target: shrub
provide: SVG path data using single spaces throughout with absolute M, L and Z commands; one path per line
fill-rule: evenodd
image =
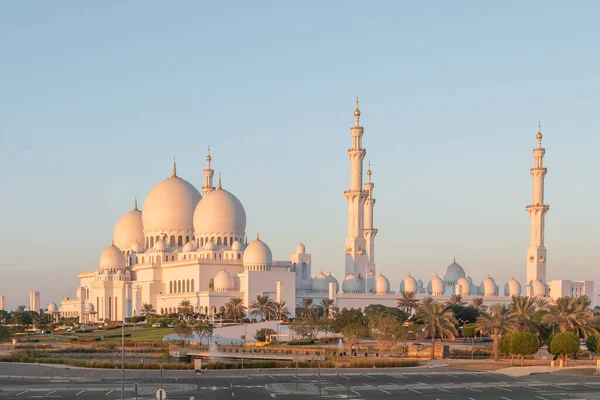
M 501 337 L 499 344 L 499 351 L 501 355 L 506 356 L 510 355 L 510 346 L 511 334 L 506 334 Z
M 518 333 L 510 334 L 509 349 L 510 353 L 514 355 L 521 355 L 521 367 L 524 363 L 524 355 L 530 355 L 535 354 L 539 349 L 539 345 L 536 337 L 533 333 L 527 332 L 522 332 Z
M 254 336 L 255 339 L 260 342 L 264 342 L 267 341 L 268 337 L 276 333 L 273 329 L 267 328 L 263 328 L 258 330 L 257 330 Z
M 474 337 L 475 335 L 476 329 L 476 325 L 474 324 L 470 324 L 468 325 L 464 325 L 462 328 L 461 332 L 463 337 Z
M 567 361 L 567 355 L 577 352 L 580 348 L 578 335 L 572 332 L 562 332 L 555 335 L 550 342 L 550 346 L 549 350 L 551 354 L 556 354 L 563 355 L 565 360 L 565 365 Z
M 586 345 L 587 349 L 591 352 L 600 352 L 600 333 L 594 333 L 594 334 L 587 337 L 586 340 Z

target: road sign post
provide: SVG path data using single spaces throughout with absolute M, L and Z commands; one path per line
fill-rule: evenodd
M 161 388 L 156 391 L 156 399 L 159 400 L 166 400 L 167 398 L 167 394 L 165 390 Z

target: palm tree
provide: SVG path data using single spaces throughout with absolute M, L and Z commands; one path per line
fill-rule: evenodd
M 225 315 L 226 317 L 234 320 L 234 323 L 237 323 L 237 320 L 245 317 L 247 308 L 243 304 L 243 299 L 239 298 L 240 297 L 236 297 L 230 299 L 225 306 Z
M 536 310 L 545 310 L 548 308 L 549 304 L 548 300 L 544 298 L 540 297 L 537 298 L 536 297 L 534 302 Z
M 428 295 L 429 296 L 425 296 L 421 301 L 422 306 L 423 305 L 430 304 L 434 302 L 434 300 L 432 296 Z
M 253 317 L 259 316 L 261 322 L 263 320 L 263 316 L 267 316 L 267 319 L 272 313 L 273 303 L 271 299 L 267 296 L 263 295 L 257 295 L 256 299 L 251 301 L 248 310 L 250 315 L 255 316 Z
M 401 293 L 401 297 L 398 301 L 397 307 L 410 314 L 418 307 L 420 301 L 416 298 L 416 294 L 413 292 L 406 292 L 406 291 Z
M 431 335 L 431 360 L 435 360 L 435 342 L 436 336 L 447 337 L 453 337 L 458 334 L 455 326 L 457 322 L 452 309 L 448 306 L 438 302 L 432 301 L 420 305 L 417 310 L 418 316 L 423 320 L 424 324 L 423 332 L 425 337 Z
M 284 300 L 279 301 L 281 302 L 273 302 L 273 316 L 278 320 L 283 320 L 288 318 L 291 314 L 287 306 L 286 305 L 286 301 Z
M 593 321 L 593 314 L 590 307 L 591 302 L 587 296 L 582 296 L 578 298 L 564 297 L 555 299 L 553 304 L 549 306 L 549 313 L 543 316 L 542 321 L 549 325 L 556 325 L 561 332 L 570 331 L 581 334 L 585 337 L 595 332 Z
M 517 326 L 515 331 L 522 332 L 535 330 L 536 324 L 533 319 L 533 315 L 535 310 L 535 298 L 523 296 L 513 296 L 512 299 L 513 303 L 511 307 L 511 314 L 515 317 Z
M 312 319 L 316 317 L 318 313 L 318 308 L 313 302 L 313 298 L 303 298 L 296 308 L 296 314 L 300 317 L 305 321 Z
M 26 310 L 26 306 L 22 305 L 21 305 L 17 306 L 17 307 L 15 311 L 20 312 L 24 312 Z
M 182 319 L 188 319 L 189 317 L 193 312 L 193 307 L 191 302 L 187 299 L 184 299 L 179 303 L 177 311 L 180 315 Z
M 480 314 L 486 311 L 488 307 L 485 305 L 484 304 L 484 299 L 481 297 L 475 297 L 472 299 L 471 306 L 477 310 L 479 314 Z
M 323 298 L 319 306 L 319 308 L 323 310 L 323 314 L 327 316 L 329 318 L 333 318 L 333 317 L 338 310 L 338 308 L 335 303 L 335 300 L 328 298 Z
M 143 303 L 141 312 L 143 316 L 147 318 L 152 316 L 152 315 L 156 313 L 156 311 L 152 304 L 147 303 Z
M 481 331 L 482 333 L 491 335 L 493 340 L 493 355 L 496 362 L 499 358 L 499 340 L 501 335 L 512 331 L 516 322 L 516 317 L 511 313 L 511 309 L 507 305 L 498 303 L 491 306 L 489 312 L 485 312 L 477 318 L 476 324 L 477 330 Z
M 463 300 L 463 296 L 459 294 L 454 294 L 450 296 L 448 303 L 448 305 L 455 306 L 465 306 L 466 302 Z

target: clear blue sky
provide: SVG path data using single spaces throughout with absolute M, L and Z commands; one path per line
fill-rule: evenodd
M 259 231 L 278 259 L 285 259 L 301 240 L 313 256 L 313 272 L 330 270 L 342 280 L 346 229 L 346 202 L 341 192 L 349 186 L 348 150 L 355 95 L 360 95 L 364 138 L 376 185 L 377 265 L 391 280 L 394 291 L 409 270 L 426 282 L 456 257 L 478 284 L 489 272 L 502 287 L 512 275 L 524 282 L 529 223 L 524 207 L 531 202 L 530 169 L 538 119 L 542 121 L 547 168 L 546 197 L 551 209 L 547 217 L 548 279 L 599 279 L 595 250 L 599 236 L 599 149 L 600 38 L 598 2 L 521 1 L 517 2 L 375 2 L 353 1 L 321 2 L 87 2 L 13 2 L 0 4 L 0 169 L 2 224 L 0 231 L 0 294 L 6 295 L 10 309 L 28 301 L 28 290 L 41 290 L 43 305 L 75 294 L 77 272 L 96 269 L 100 252 L 110 243 L 114 222 L 131 207 L 136 194 L 141 202 L 152 187 L 170 174 L 172 157 L 177 155 L 179 175 L 201 187 L 206 147 L 211 144 L 215 171 L 223 173 L 223 186 L 237 195 L 246 207 L 249 237 Z

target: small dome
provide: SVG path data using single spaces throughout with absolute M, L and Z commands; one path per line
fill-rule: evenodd
M 58 309 L 57 305 L 54 303 L 52 302 L 48 304 L 47 311 L 49 313 L 56 313 Z
M 131 250 L 135 253 L 141 253 L 144 251 L 144 247 L 141 243 L 136 241 L 131 246 Z
M 204 250 L 214 250 L 215 246 L 214 242 L 212 241 L 208 241 L 204 246 Z
M 546 293 L 546 288 L 544 284 L 544 283 L 539 280 L 535 280 L 530 283 L 532 295 L 534 297 L 545 297 Z
M 146 197 L 143 207 L 142 219 L 145 236 L 151 236 L 162 233 L 169 234 L 191 234 L 194 230 L 193 222 L 194 212 L 198 203 L 202 197 L 196 188 L 185 180 L 180 178 L 173 174 L 173 176 L 162 181 L 155 186 Z
M 504 288 L 504 292 L 505 296 L 520 296 L 521 294 L 521 286 L 519 282 L 513 277 L 506 284 Z
M 296 254 L 305 254 L 306 248 L 304 244 L 300 243 L 296 246 Z
M 235 251 L 238 251 L 242 249 L 242 247 L 239 241 L 237 240 L 235 240 L 231 248 Z
M 183 248 L 183 251 L 186 252 L 191 252 L 195 251 L 195 245 L 193 241 L 189 241 L 188 244 L 187 242 Z
M 443 280 L 436 275 L 429 283 L 428 286 L 428 294 L 435 296 L 439 296 L 444 294 L 444 284 Z
M 230 273 L 223 269 L 214 277 L 214 291 L 229 291 L 233 289 L 233 279 Z
M 463 276 L 457 280 L 457 286 L 459 286 L 459 294 L 463 296 L 471 295 L 470 294 L 471 284 L 468 280 L 468 279 Z
M 135 242 L 144 243 L 145 241 L 143 230 L 142 217 L 142 212 L 137 209 L 137 201 L 134 209 L 131 210 L 123 215 L 117 222 L 113 231 L 113 240 L 115 245 L 122 250 L 129 249 Z
M 422 280 L 420 279 L 417 280 L 418 288 L 421 289 L 424 287 L 424 284 Z
M 85 312 L 88 313 L 94 313 L 95 311 L 94 305 L 90 302 L 86 302 L 88 303 L 85 303 Z
M 492 296 L 496 296 L 496 285 L 494 279 L 489 276 L 485 278 L 480 286 L 480 294 L 484 294 L 482 295 L 488 297 Z
M 100 257 L 100 261 L 99 265 L 101 269 L 120 268 L 126 268 L 126 261 L 125 257 L 119 249 L 116 246 L 112 245 L 105 249 L 102 253 Z
M 410 273 L 401 281 L 400 288 L 400 293 L 413 293 L 417 294 L 418 292 L 419 284 L 415 278 L 410 275 Z M 421 288 L 422 286 L 422 280 L 421 282 Z
M 272 264 L 272 253 L 269 247 L 263 242 L 258 238 L 247 246 L 243 254 L 243 265 L 246 267 L 252 266 L 265 267 L 269 269 Z
M 465 272 L 463 268 L 458 263 L 454 262 L 448 266 L 445 271 L 443 276 L 443 280 L 446 282 L 454 282 L 458 281 L 458 279 L 464 276 L 465 276 Z
M 375 279 L 375 293 L 378 294 L 388 294 L 390 290 L 390 284 L 388 279 L 380 272 L 380 273 Z
M 331 275 L 331 271 L 327 277 L 328 281 L 328 285 L 329 283 L 333 283 L 335 288 L 335 293 L 338 293 L 339 291 L 339 284 L 337 280 L 334 276 Z
M 472 277 L 468 276 L 466 278 L 472 286 L 473 283 L 473 281 Z
M 155 244 L 153 248 L 152 249 L 153 252 L 164 252 L 167 248 L 166 244 L 163 239 L 159 239 Z
M 239 200 L 231 193 L 223 189 L 219 188 L 208 193 L 196 206 L 193 216 L 193 224 L 196 237 L 219 236 L 223 235 L 228 236 L 242 237 L 245 235 L 246 223 L 246 214 L 244 208 Z
M 361 291 L 361 281 L 352 273 L 348 274 L 348 275 L 343 282 L 342 286 L 344 293 L 360 293 Z
M 312 290 L 313 292 L 322 293 L 328 292 L 328 288 L 329 282 L 328 278 L 321 270 L 312 280 Z

